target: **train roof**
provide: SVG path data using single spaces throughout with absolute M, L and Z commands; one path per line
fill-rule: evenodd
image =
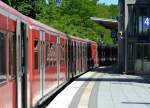
M 99 24 L 100 25 L 101 25 L 108 29 L 117 30 L 118 28 L 118 21 L 117 20 L 104 18 L 91 17 L 91 21 L 92 20 Z
M 47 31 L 60 36 L 60 37 L 67 38 L 65 33 L 62 32 L 52 27 L 42 23 L 29 17 L 28 18 L 28 19 L 31 25 L 39 27 L 45 30 L 47 30 Z
M 83 42 L 85 42 L 89 44 L 93 43 L 91 44 L 97 44 L 97 42 L 87 39 L 85 39 L 78 37 L 70 35 L 69 36 L 70 38 L 76 40 Z
M 88 42 L 88 39 L 84 39 L 76 36 L 69 35 L 70 38 L 76 40 L 84 42 Z

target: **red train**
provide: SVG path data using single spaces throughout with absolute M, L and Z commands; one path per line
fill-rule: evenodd
M 84 72 L 93 67 L 98 66 L 97 55 L 97 45 L 95 42 L 67 35 L 51 27 L 45 25 L 41 23 L 23 15 L 14 9 L 0 1 L 0 108 L 29 108 L 34 107 L 44 101 L 47 97 L 53 93 L 68 81 L 72 78 Z

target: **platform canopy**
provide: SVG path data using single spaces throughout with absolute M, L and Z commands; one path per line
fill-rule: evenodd
M 95 21 L 97 23 L 102 26 L 103 26 L 108 29 L 114 30 L 118 30 L 118 21 L 113 19 L 99 18 L 95 17 L 91 17 L 91 20 Z

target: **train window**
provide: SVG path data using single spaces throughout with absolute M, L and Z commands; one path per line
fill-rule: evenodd
M 15 67 L 14 69 L 15 65 L 15 60 L 14 62 L 15 58 L 15 52 L 14 54 L 15 50 L 15 37 L 14 39 L 15 34 L 11 32 L 10 34 L 9 45 L 9 75 L 10 79 L 14 79 L 15 73 L 15 69 L 14 71 Z
M 38 68 L 38 40 L 34 40 L 34 69 L 37 70 Z
M 2 82 L 6 80 L 6 41 L 5 32 L 1 30 L 0 31 L 0 82 Z

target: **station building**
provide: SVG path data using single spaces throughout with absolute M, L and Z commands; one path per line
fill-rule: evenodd
M 128 74 L 132 74 L 136 73 L 141 74 L 150 74 L 150 0 L 119 0 L 118 3 L 119 11 L 118 30 L 118 56 L 119 54 L 118 59 L 119 71 Z

